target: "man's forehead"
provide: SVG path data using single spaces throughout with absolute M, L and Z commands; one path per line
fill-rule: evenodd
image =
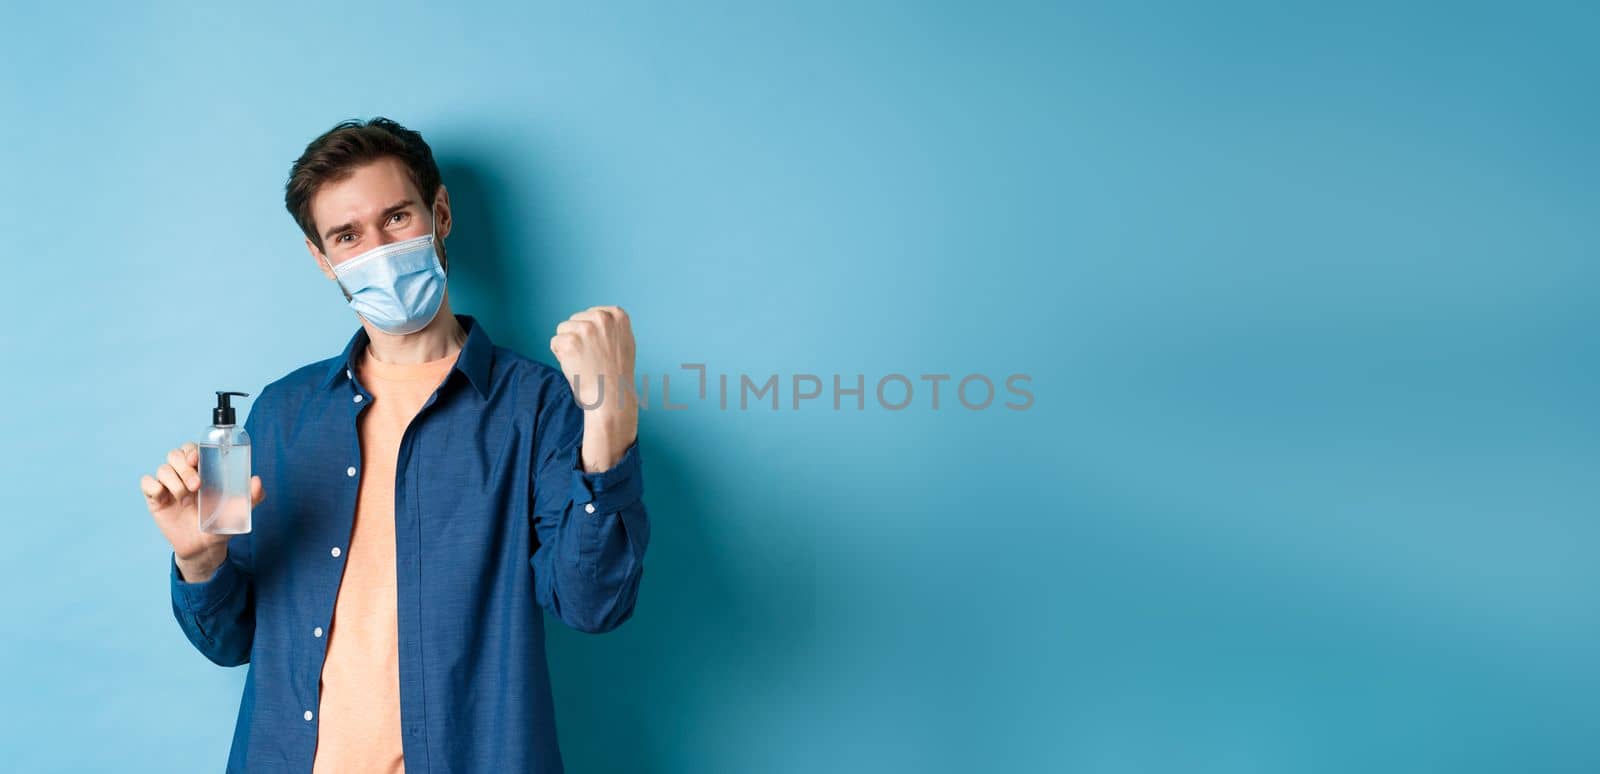
M 312 213 L 317 223 L 332 223 L 347 218 L 378 213 L 396 202 L 409 198 L 415 200 L 418 193 L 404 165 L 394 158 L 383 158 L 358 167 L 349 175 L 341 179 L 324 183 L 313 196 Z

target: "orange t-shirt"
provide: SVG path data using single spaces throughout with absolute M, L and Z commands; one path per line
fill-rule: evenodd
M 314 774 L 404 771 L 399 689 L 396 556 L 394 504 L 395 470 L 401 436 L 424 403 L 449 373 L 460 350 L 451 355 L 424 363 L 400 364 L 377 361 L 363 352 L 356 365 L 359 380 L 373 396 L 358 422 L 362 468 L 353 528 L 328 636 L 326 656 L 321 674 L 318 738 L 313 767 Z

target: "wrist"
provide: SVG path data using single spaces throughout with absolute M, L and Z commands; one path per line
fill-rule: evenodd
M 637 416 L 591 416 L 585 427 L 581 453 L 584 470 L 589 473 L 603 472 L 615 466 L 637 438 Z
M 186 582 L 203 582 L 211 577 L 227 558 L 227 552 L 226 543 L 212 548 L 207 548 L 196 554 L 185 556 L 174 555 L 174 560 L 181 575 Z

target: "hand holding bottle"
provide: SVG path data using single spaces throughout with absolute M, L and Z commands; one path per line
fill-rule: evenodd
M 185 581 L 198 582 L 208 579 L 226 557 L 226 548 L 230 535 L 202 532 L 199 527 L 198 498 L 201 482 L 197 467 L 199 463 L 199 447 L 190 442 L 168 452 L 166 460 L 153 475 L 143 475 L 140 485 L 152 517 L 172 547 L 179 570 Z M 265 498 L 260 476 L 252 476 L 250 482 L 251 507 L 258 504 Z

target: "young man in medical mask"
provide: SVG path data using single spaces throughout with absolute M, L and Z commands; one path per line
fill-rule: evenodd
M 549 345 L 561 370 L 495 345 L 479 320 L 451 310 L 446 284 L 451 205 L 430 149 L 419 134 L 382 118 L 341 123 L 312 142 L 291 169 L 285 204 L 302 229 L 309 253 L 362 323 L 339 355 L 298 368 L 260 390 L 244 425 L 254 444 L 253 532 L 231 536 L 198 532 L 196 448 L 186 443 L 141 483 L 148 507 L 173 548 L 170 575 L 173 613 L 192 644 L 218 665 L 249 664 L 227 771 L 561 771 L 544 643 L 544 612 L 586 633 L 610 631 L 632 615 L 650 528 L 642 498 L 636 400 L 620 386 L 633 382 L 634 342 L 628 316 L 618 307 L 587 308 L 559 325 Z

